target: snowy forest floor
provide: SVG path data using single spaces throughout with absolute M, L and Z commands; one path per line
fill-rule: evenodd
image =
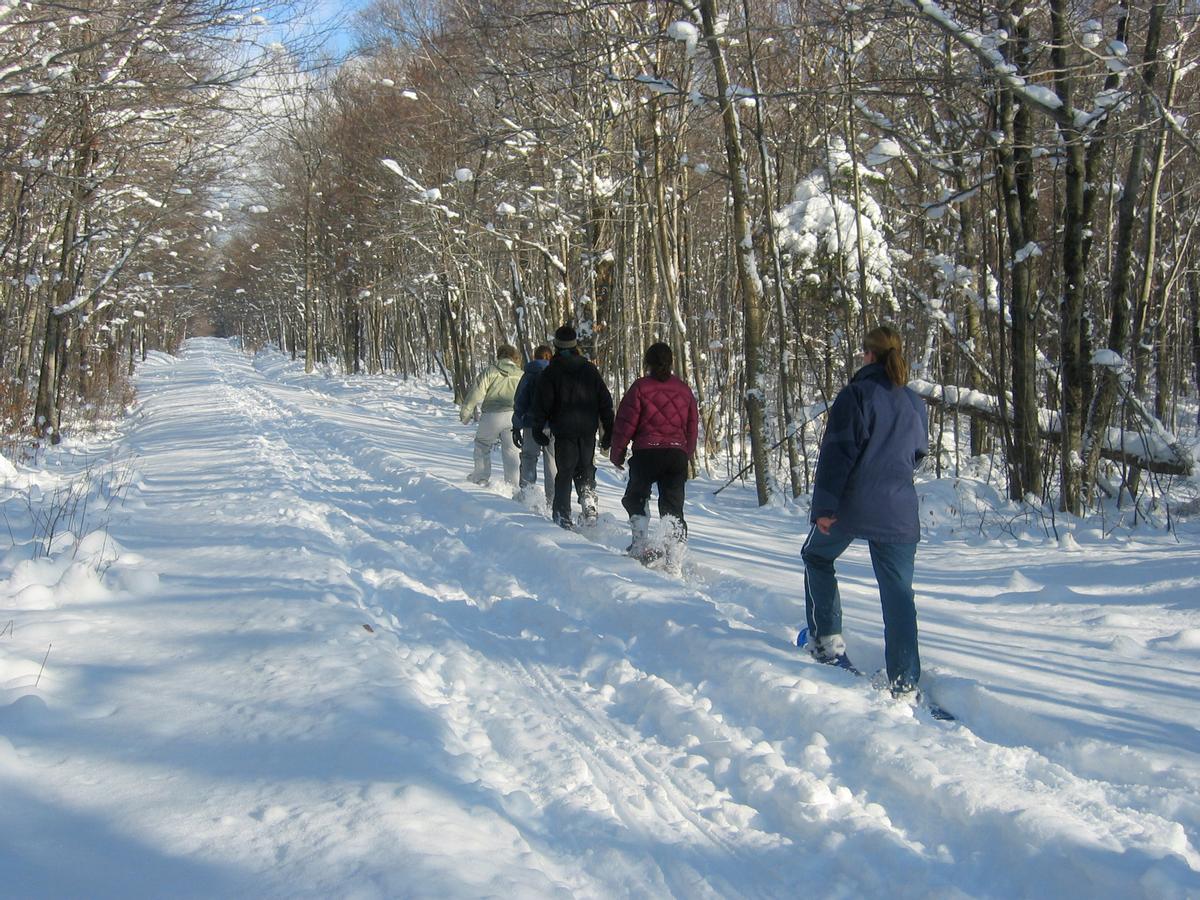
M 960 718 L 939 723 L 844 672 L 815 664 L 791 644 L 804 615 L 799 547 L 808 528 L 803 507 L 756 507 L 752 489 L 700 478 L 687 487 L 691 544 L 683 579 L 671 579 L 620 555 L 628 539 L 617 472 L 600 467 L 601 520 L 586 536 L 557 529 L 539 507 L 512 500 L 498 478 L 487 488 L 468 484 L 472 430 L 459 425 L 448 391 L 430 383 L 308 375 L 281 355 L 246 356 L 225 341 L 194 340 L 178 358 L 156 355 L 140 368 L 138 409 L 108 440 L 63 445 L 41 463 L 0 472 L 10 546 L 0 574 L 0 894 L 45 897 L 784 897 L 1200 897 L 1200 521 L 1178 520 L 1174 532 L 1059 520 L 1057 540 L 973 482 L 923 479 L 919 485 L 927 533 L 918 553 L 916 582 L 926 691 Z M 883 666 L 880 612 L 865 546 L 852 546 L 840 568 L 850 654 L 868 672 Z M 87 505 L 65 491 L 88 471 Z M 37 522 L 39 508 L 70 508 L 58 523 Z

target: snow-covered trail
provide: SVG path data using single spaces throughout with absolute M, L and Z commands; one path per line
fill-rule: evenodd
M 141 477 L 127 517 L 107 529 L 117 548 L 103 592 L 24 606 L 20 635 L 31 649 L 53 639 L 55 659 L 39 689 L 0 680 L 1 867 L 18 895 L 377 896 L 781 896 L 817 886 L 828 896 L 1200 896 L 1200 809 L 1194 791 L 1200 772 L 1198 546 L 1145 538 L 1066 552 L 1037 541 L 934 540 L 922 547 L 918 573 L 928 688 L 964 720 L 939 724 L 870 690 L 862 681 L 804 660 L 789 642 L 801 617 L 798 514 L 690 486 L 691 557 L 683 582 L 648 571 L 616 552 L 626 541 L 615 474 L 602 473 L 602 521 L 587 541 L 493 489 L 465 485 L 471 442 L 443 391 L 394 381 L 308 377 L 281 357 L 246 358 L 221 341 L 193 341 L 179 360 L 156 358 L 140 372 L 141 406 L 122 439 Z M 878 610 L 862 553 L 846 563 L 847 633 L 862 665 L 880 663 Z

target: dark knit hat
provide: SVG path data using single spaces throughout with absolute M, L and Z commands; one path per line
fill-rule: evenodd
M 576 348 L 577 344 L 577 335 L 575 329 L 568 325 L 564 325 L 556 330 L 554 337 L 555 348 L 562 349 Z

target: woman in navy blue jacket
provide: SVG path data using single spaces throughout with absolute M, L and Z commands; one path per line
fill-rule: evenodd
M 913 483 L 913 471 L 928 451 L 928 419 L 924 401 L 907 386 L 908 370 L 897 331 L 883 325 L 869 331 L 864 342 L 863 364 L 832 404 L 819 456 L 810 517 L 813 527 L 803 547 L 807 625 L 807 648 L 818 661 L 851 668 L 842 634 L 842 614 L 834 563 L 854 539 L 867 539 L 873 568 L 879 586 L 885 630 L 885 663 L 891 690 L 896 697 L 915 693 L 920 674 L 916 615 L 912 583 L 916 548 L 920 535 L 917 498 Z

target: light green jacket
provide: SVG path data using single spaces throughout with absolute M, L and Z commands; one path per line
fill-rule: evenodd
M 508 359 L 500 359 L 489 365 L 470 390 L 460 410 L 461 421 L 465 424 L 471 420 L 476 406 L 480 407 L 482 413 L 513 410 L 515 393 L 522 374 L 522 367 L 517 363 Z

